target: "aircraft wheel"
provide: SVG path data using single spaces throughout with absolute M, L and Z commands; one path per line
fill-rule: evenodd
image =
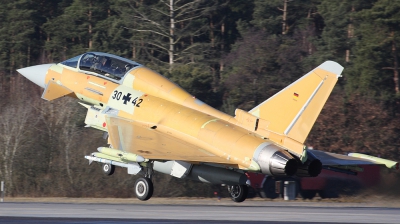
M 263 189 L 266 198 L 274 199 L 279 197 L 279 195 L 280 194 L 276 193 L 276 183 L 275 185 L 276 180 L 275 179 L 267 178 L 265 182 L 264 181 Z
M 113 174 L 115 170 L 115 166 L 111 164 L 107 164 L 105 162 L 102 166 L 102 170 L 104 174 L 108 175 L 112 175 Z
M 243 202 L 247 197 L 247 195 L 249 190 L 247 185 L 234 185 L 232 186 L 228 186 L 228 190 L 231 196 L 231 199 L 235 202 Z
M 303 199 L 313 199 L 316 195 L 317 191 L 315 190 L 304 190 L 300 191 L 300 193 Z
M 135 193 L 138 199 L 144 201 L 150 199 L 153 193 L 153 184 L 150 178 L 143 178 L 141 177 L 140 179 L 139 177 L 135 183 Z

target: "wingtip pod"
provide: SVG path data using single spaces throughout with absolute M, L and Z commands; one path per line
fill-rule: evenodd
M 386 167 L 390 169 L 394 169 L 399 170 L 399 164 L 398 162 L 385 159 L 368 155 L 359 153 L 349 153 L 348 156 L 364 159 L 371 161 L 376 164 L 382 164 L 386 166 Z
M 344 68 L 344 67 L 339 64 L 339 63 L 332 61 L 325 61 L 325 62 L 321 64 L 321 65 L 317 67 L 327 71 L 337 75 L 337 79 L 338 78 L 342 76 L 341 74 Z

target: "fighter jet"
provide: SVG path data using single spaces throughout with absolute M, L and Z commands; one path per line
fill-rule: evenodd
M 109 142 L 85 157 L 90 163 L 94 161 L 102 164 L 102 171 L 109 176 L 114 172 L 115 166 L 126 167 L 128 174 L 141 175 L 137 180 L 134 187 L 137 198 L 141 200 L 148 200 L 153 194 L 152 176 L 155 171 L 181 178 L 191 179 L 213 184 L 226 184 L 233 202 L 245 201 L 250 183 L 245 173 L 253 172 L 276 176 L 302 176 L 317 177 L 323 168 L 343 172 L 359 171 L 357 165 L 379 164 L 398 169 L 397 162 L 361 154 L 340 155 L 321 151 L 306 149 L 304 142 L 339 77 L 344 67 L 335 62 L 328 60 L 248 112 L 237 108 L 234 117 L 213 108 L 190 94 L 176 84 L 160 74 L 136 62 L 112 54 L 97 52 L 88 52 L 56 64 L 44 64 L 18 69 L 19 73 L 44 89 L 42 98 L 51 101 L 65 96 L 77 98 L 80 104 L 87 108 L 86 127 L 98 129 Z

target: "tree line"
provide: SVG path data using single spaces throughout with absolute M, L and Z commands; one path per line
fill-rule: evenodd
M 96 165 L 88 166 L 83 156 L 95 151 L 98 146 L 106 144 L 98 131 L 84 128 L 85 111 L 74 100 L 65 98 L 47 103 L 40 99 L 42 90 L 16 73 L 16 69 L 42 63 L 57 63 L 88 51 L 107 52 L 131 59 L 152 68 L 174 81 L 198 98 L 231 115 L 237 107 L 248 111 L 326 60 L 336 61 L 346 68 L 310 134 L 306 144 L 317 149 L 339 153 L 360 152 L 400 161 L 400 108 L 398 47 L 400 43 L 400 2 L 385 0 L 268 0 L 112 0 L 18 0 L 12 1 L 0 0 L 0 149 L 0 179 L 5 180 L 9 196 L 103 196 L 130 197 L 134 194 L 132 189 L 135 178 L 120 171 L 110 180 L 103 176 Z M 175 179 L 169 176 L 157 175 L 154 182 L 168 187 L 155 189 L 155 196 L 210 196 L 219 187 Z

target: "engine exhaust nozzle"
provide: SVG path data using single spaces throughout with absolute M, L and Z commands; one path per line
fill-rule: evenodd
M 297 161 L 291 154 L 277 146 L 271 143 L 267 145 L 261 146 L 263 147 L 258 150 L 254 156 L 255 161 L 258 163 L 261 169 L 262 173 L 269 175 L 276 176 L 290 176 L 294 175 L 297 171 Z
M 302 177 L 317 177 L 321 172 L 322 168 L 322 164 L 320 160 L 312 153 L 309 151 L 307 151 L 307 160 L 302 164 L 298 165 L 298 170 L 296 174 L 297 176 Z

